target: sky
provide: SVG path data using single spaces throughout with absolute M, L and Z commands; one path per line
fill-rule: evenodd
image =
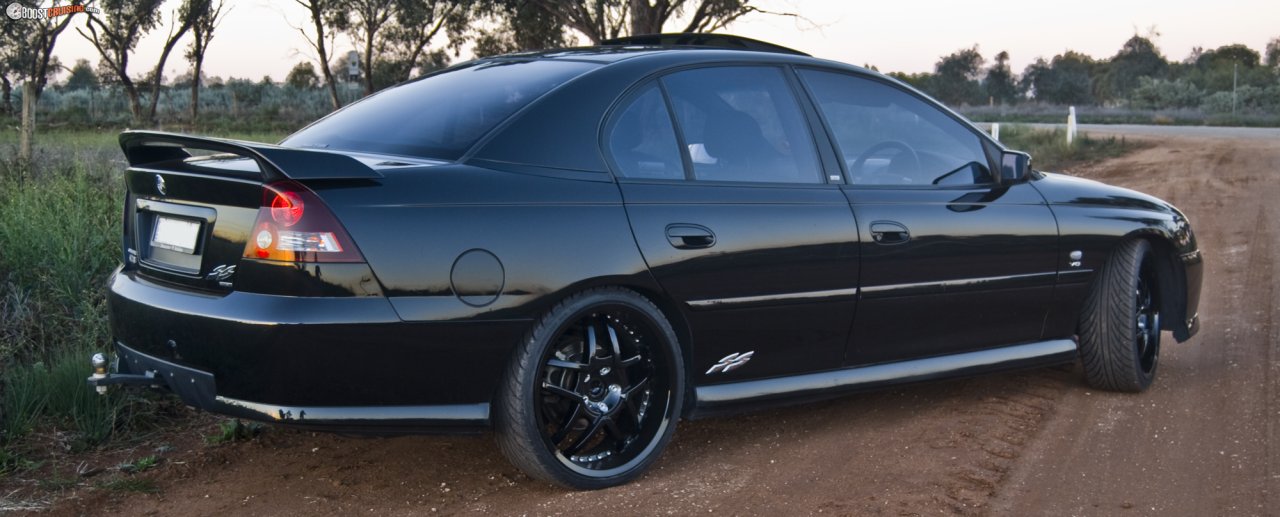
M 1070 48 L 1101 59 L 1112 56 L 1132 34 L 1149 35 L 1154 27 L 1156 44 L 1169 60 L 1182 60 L 1197 46 L 1209 49 L 1238 42 L 1260 52 L 1271 38 L 1280 37 L 1280 0 L 1137 0 L 1075 0 L 1068 2 L 997 0 L 944 1 L 914 0 L 846 1 L 834 0 L 756 0 L 751 3 L 769 11 L 799 13 L 805 20 L 756 13 L 743 18 L 722 32 L 769 41 L 820 57 L 860 65 L 873 65 L 883 72 L 898 71 L 911 73 L 932 71 L 939 57 L 977 44 L 982 55 L 990 60 L 998 51 L 1009 51 L 1013 71 L 1020 72 L 1039 56 L 1048 59 Z M 291 0 L 226 0 L 229 10 L 208 51 L 204 67 L 209 76 L 283 79 L 295 63 L 312 58 L 306 42 L 296 29 L 309 23 L 306 11 Z M 80 35 L 68 30 L 58 41 L 55 53 L 68 67 L 81 57 L 97 63 L 96 50 Z M 140 75 L 156 63 L 168 28 L 158 29 L 140 43 L 130 72 Z M 190 68 L 176 49 L 166 65 L 166 76 L 173 77 Z M 354 48 L 348 38 L 340 36 L 336 43 L 341 52 Z M 175 10 L 178 0 L 169 0 L 164 9 Z M 83 20 L 75 20 L 72 27 L 83 27 Z M 667 30 L 678 30 L 677 23 L 669 23 Z

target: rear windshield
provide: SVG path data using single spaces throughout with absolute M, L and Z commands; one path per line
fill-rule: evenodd
M 532 61 L 493 61 L 474 64 L 389 88 L 336 112 L 287 138 L 281 145 L 382 153 L 452 160 L 458 158 L 486 133 L 513 113 L 557 86 L 599 65 L 584 62 L 536 60 Z

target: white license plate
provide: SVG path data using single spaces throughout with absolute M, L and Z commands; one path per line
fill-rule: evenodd
M 161 216 L 157 216 L 154 232 L 150 243 L 153 247 L 170 250 L 182 253 L 193 254 L 195 250 L 200 228 L 199 222 Z

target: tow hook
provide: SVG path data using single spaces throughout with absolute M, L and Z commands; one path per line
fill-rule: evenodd
M 108 377 L 107 370 L 107 361 L 105 357 L 102 353 L 95 353 L 91 358 L 93 372 L 88 381 L 91 385 L 95 386 L 97 393 L 104 396 L 108 391 L 108 385 L 99 382 Z
M 163 378 L 157 375 L 156 370 L 149 370 L 140 375 L 136 374 L 123 374 L 110 372 L 109 363 L 105 355 L 101 353 L 95 353 L 91 359 L 93 373 L 86 380 L 87 384 L 94 387 L 101 396 L 107 394 L 111 385 L 144 385 L 153 388 L 158 388 L 165 383 Z

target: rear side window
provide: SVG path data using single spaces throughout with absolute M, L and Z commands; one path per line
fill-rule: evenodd
M 881 82 L 845 74 L 804 70 L 801 74 L 837 142 L 852 184 L 865 185 L 922 186 L 959 186 L 987 183 L 992 180 L 981 142 L 975 133 L 934 106 L 909 93 Z
M 288 137 L 281 145 L 293 147 L 309 147 L 393 154 L 452 160 L 460 157 L 485 134 L 518 110 L 557 86 L 600 65 L 580 62 L 538 60 L 534 61 L 493 61 L 474 64 L 389 88 L 335 113 Z
M 717 67 L 676 72 L 662 79 L 668 93 L 693 166 L 694 177 L 699 180 L 761 182 L 818 183 L 822 181 L 813 141 L 792 90 L 780 69 L 768 67 Z
M 608 148 L 620 175 L 625 177 L 659 179 L 685 179 L 682 161 L 668 109 L 661 92 L 656 85 L 651 84 L 640 91 L 620 113 L 608 135 Z

